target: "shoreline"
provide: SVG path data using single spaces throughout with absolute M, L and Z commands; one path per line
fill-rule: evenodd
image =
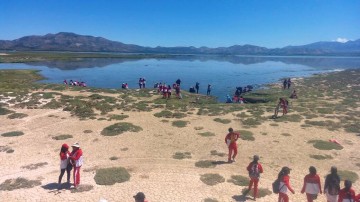
M 268 91 L 257 92 L 271 101 L 264 103 L 239 105 L 233 104 L 216 103 L 204 96 L 185 94 L 183 100 L 164 100 L 149 90 L 117 91 L 76 88 L 65 89 L 62 85 L 27 83 L 40 78 L 33 72 L 21 71 L 11 75 L 4 75 L 4 71 L 0 70 L 0 98 L 12 97 L 8 105 L 0 105 L 0 116 L 1 123 L 0 134 L 15 131 L 22 131 L 24 135 L 8 137 L 0 136 L 1 142 L 0 162 L 4 162 L 0 171 L 0 189 L 4 187 L 3 183 L 7 180 L 21 177 L 42 183 L 31 188 L 17 189 L 13 191 L 1 190 L 0 198 L 9 201 L 24 201 L 29 196 L 38 201 L 55 201 L 72 200 L 97 201 L 101 198 L 111 201 L 132 201 L 135 193 L 143 190 L 149 201 L 177 201 L 180 197 L 184 201 L 201 201 L 212 198 L 218 201 L 237 201 L 245 199 L 240 193 L 246 186 L 235 185 L 232 181 L 239 175 L 247 178 L 248 174 L 245 168 L 254 154 L 258 154 L 265 171 L 260 180 L 259 188 L 271 190 L 271 184 L 282 166 L 292 167 L 291 184 L 297 193 L 289 196 L 291 201 L 304 201 L 307 197 L 299 192 L 310 164 L 316 167 L 323 183 L 323 177 L 328 173 L 332 165 L 338 166 L 339 171 L 347 171 L 343 178 L 352 178 L 354 190 L 360 189 L 360 182 L 353 176 L 359 176 L 360 158 L 358 158 L 358 149 L 360 128 L 355 124 L 359 122 L 359 93 L 358 88 L 360 69 L 332 73 L 328 75 L 319 75 L 294 81 L 298 92 L 299 99 L 293 100 L 289 114 L 271 120 L 277 97 L 286 94 L 278 85 Z M 79 142 L 84 153 L 85 161 L 81 171 L 81 184 L 91 189 L 74 193 L 66 188 L 56 191 L 59 163 L 58 154 L 61 144 Z M 97 184 L 94 178 L 98 170 L 112 167 L 124 167 L 131 176 L 129 181 L 106 186 Z M 229 126 L 242 133 L 242 138 L 238 142 L 239 146 L 237 161 L 231 164 L 221 163 L 227 159 L 227 149 L 224 143 L 224 137 Z M 143 128 L 138 132 L 126 130 L 121 134 L 113 136 L 104 136 L 103 129 L 118 123 L 127 123 Z M 218 174 L 225 180 L 213 186 L 206 185 L 200 178 L 205 174 Z M 256 200 L 262 202 L 277 201 L 277 194 L 268 194 Z M 336 139 L 341 145 L 340 149 L 329 143 L 329 139 Z M 199 163 L 204 161 L 210 162 L 210 167 L 198 167 L 208 165 Z M 62 135 L 70 135 L 70 138 L 57 140 Z M 318 201 L 326 200 L 324 195 L 319 195 Z M 18 85 L 11 83 L 15 77 Z M 317 142 L 326 145 L 318 147 Z M 31 164 L 35 169 L 27 169 Z M 17 161 L 8 161 L 9 157 Z

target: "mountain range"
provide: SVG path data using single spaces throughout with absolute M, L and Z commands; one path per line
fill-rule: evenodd
M 130 53 L 151 53 L 180 54 L 208 54 L 231 55 L 335 55 L 360 56 L 360 39 L 353 41 L 348 41 L 344 43 L 331 41 L 317 42 L 305 45 L 297 46 L 288 46 L 281 48 L 273 48 L 275 49 L 251 45 L 236 45 L 228 47 L 220 47 L 216 48 L 202 47 L 197 48 L 192 46 L 188 47 L 155 47 L 155 48 L 123 43 L 109 40 L 104 38 L 84 35 L 80 35 L 73 33 L 65 32 L 61 32 L 56 34 L 47 34 L 43 36 L 27 36 L 13 40 L 0 40 L 0 50 L 7 51 L 60 51 L 83 52 L 107 52 Z

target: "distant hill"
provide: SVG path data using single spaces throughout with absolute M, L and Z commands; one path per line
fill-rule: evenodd
M 61 32 L 56 34 L 49 34 L 42 36 L 27 36 L 14 40 L 0 40 L 0 50 L 13 51 L 62 51 L 85 52 L 108 52 L 131 53 L 157 53 L 180 54 L 211 54 L 234 55 L 360 55 L 360 39 L 355 41 L 349 41 L 345 43 L 335 42 L 320 42 L 299 46 L 289 46 L 282 48 L 270 49 L 263 47 L 251 45 L 236 45 L 228 47 L 222 47 L 214 48 L 202 47 L 198 48 L 190 46 L 191 47 L 157 47 L 153 48 L 130 44 L 126 44 L 119 42 L 110 40 L 100 37 L 81 35 L 65 32 Z

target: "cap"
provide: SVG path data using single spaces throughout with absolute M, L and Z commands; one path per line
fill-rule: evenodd
M 62 143 L 62 147 L 68 149 L 70 147 L 68 145 L 64 143 L 63 145 Z
M 145 199 L 145 196 L 143 192 L 138 192 L 137 194 L 133 196 L 135 199 L 141 200 Z
M 71 146 L 74 147 L 80 148 L 80 147 L 79 143 L 75 143 Z

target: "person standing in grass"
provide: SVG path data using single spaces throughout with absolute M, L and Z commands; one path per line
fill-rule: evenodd
M 287 83 L 287 87 L 289 90 L 291 86 L 291 82 L 292 83 L 290 78 L 288 78 Z
M 258 184 L 260 176 L 260 173 L 263 173 L 263 169 L 261 165 L 258 161 L 259 161 L 259 157 L 258 155 L 254 155 L 253 157 L 253 161 L 247 166 L 247 170 L 249 173 L 250 180 L 248 188 L 249 189 L 245 192 L 247 193 L 251 191 L 253 184 L 254 186 L 254 199 L 255 201 L 258 196 L 257 194 L 258 192 Z
M 303 188 L 302 186 L 301 194 L 306 193 L 307 198 L 307 202 L 313 202 L 316 198 L 317 200 L 317 196 L 319 193 L 322 194 L 322 191 L 320 182 L 320 178 L 317 174 L 316 168 L 314 166 L 310 166 L 309 169 L 309 174 L 305 176 L 304 181 Z
M 73 172 L 74 182 L 74 188 L 76 189 L 80 183 L 80 169 L 83 164 L 83 153 L 80 147 L 79 143 L 76 143 L 72 145 L 72 151 L 70 155 L 70 159 L 71 159 L 74 170 Z
M 334 165 L 333 167 L 332 165 L 330 174 L 327 175 L 325 180 L 324 191 L 325 195 L 326 193 L 327 202 L 337 202 L 340 188 L 340 178 L 338 174 L 337 173 L 337 169 Z
M 287 79 L 284 79 L 283 84 L 283 89 L 285 90 L 287 86 Z
M 70 178 L 71 174 L 72 166 L 69 160 L 70 154 L 69 150 L 68 152 L 69 147 L 67 144 L 63 144 L 61 148 L 60 155 L 60 168 L 61 170 L 58 181 L 58 189 L 61 189 L 61 184 L 62 178 L 66 170 L 67 174 L 67 181 L 68 185 L 70 182 Z
M 225 139 L 225 143 L 227 144 L 229 150 L 228 157 L 228 163 L 235 162 L 235 158 L 237 154 L 237 144 L 236 142 L 240 136 L 240 134 L 236 132 L 233 131 L 233 128 L 229 128 L 228 131 L 230 132 L 226 135 Z
M 290 185 L 290 178 L 289 176 L 291 168 L 284 166 L 278 175 L 278 179 L 280 179 L 279 191 L 279 195 L 278 202 L 289 202 L 288 191 L 289 190 L 294 194 L 296 193 Z
M 207 95 L 210 95 L 211 91 L 211 86 L 212 85 L 208 84 L 207 89 Z
M 199 82 L 196 82 L 195 88 L 196 90 L 197 95 L 199 92 Z

